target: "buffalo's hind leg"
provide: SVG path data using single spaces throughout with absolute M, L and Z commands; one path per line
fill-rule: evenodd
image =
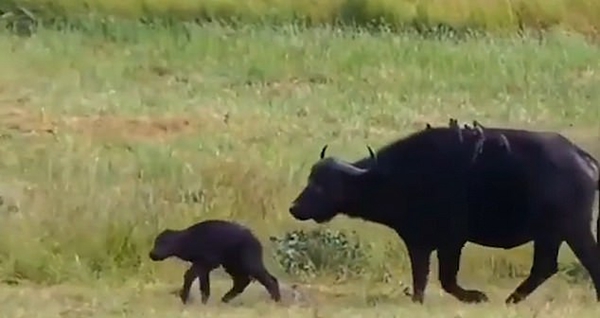
M 460 265 L 460 260 L 462 248 L 464 244 L 439 248 L 437 251 L 439 275 L 439 279 L 443 289 L 447 292 L 455 297 L 462 302 L 471 303 L 487 302 L 489 300 L 486 294 L 477 290 L 466 290 L 457 284 L 457 276 Z
M 548 279 L 558 272 L 558 268 L 557 259 L 560 246 L 562 242 L 560 239 L 544 237 L 546 238 L 539 238 L 534 240 L 534 252 L 533 261 L 529 276 L 521 283 L 505 301 L 508 304 L 515 304 L 523 300 Z
M 591 230 L 589 226 L 584 227 L 579 230 L 574 229 L 569 231 L 566 241 L 569 246 L 573 251 L 576 256 L 590 275 L 595 288 L 597 301 L 600 301 L 600 256 L 597 249 L 597 243 L 594 238 Z M 581 223 L 587 223 L 586 221 Z

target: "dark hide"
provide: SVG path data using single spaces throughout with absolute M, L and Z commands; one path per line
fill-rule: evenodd
M 464 289 L 457 282 L 462 248 L 468 242 L 495 248 L 509 249 L 534 241 L 533 265 L 529 275 L 506 300 L 507 303 L 516 303 L 524 299 L 540 285 L 557 272 L 557 253 L 562 242 L 566 242 L 590 274 L 600 301 L 600 255 L 590 227 L 595 192 L 598 187 L 598 162 L 560 134 L 512 129 L 484 128 L 476 121 L 473 128 L 459 129 L 456 121 L 451 121 L 450 127 L 434 127 L 424 129 L 381 148 L 375 155 L 350 163 L 321 154 L 321 159 L 312 166 L 307 185 L 289 207 L 291 215 L 298 220 L 314 220 L 320 223 L 327 222 L 340 213 L 385 225 L 393 229 L 406 244 L 411 262 L 413 281 L 413 301 L 423 302 L 428 277 L 431 252 L 437 251 L 440 281 L 444 290 L 463 302 L 480 302 L 488 299 L 482 291 Z
M 271 297 L 275 301 L 280 301 L 280 293 L 278 280 L 267 271 L 263 263 L 262 254 L 262 245 L 249 229 L 239 224 L 220 220 L 207 220 L 193 225 L 183 230 L 174 230 L 166 229 L 157 236 L 148 257 L 154 261 L 161 261 L 170 257 L 175 257 L 191 263 L 190 268 L 185 272 L 183 285 L 180 295 L 183 304 L 187 302 L 191 285 L 194 279 L 199 278 L 202 303 L 206 303 L 210 295 L 210 288 L 209 273 L 221 265 L 233 280 L 233 287 L 222 297 L 221 301 L 226 303 L 243 292 L 254 278 L 266 288 Z

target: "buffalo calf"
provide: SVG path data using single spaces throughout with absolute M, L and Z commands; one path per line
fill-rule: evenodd
M 180 297 L 183 303 L 187 302 L 191 285 L 195 278 L 199 278 L 202 303 L 206 303 L 210 295 L 209 273 L 221 265 L 233 280 L 233 287 L 222 297 L 222 301 L 226 303 L 243 292 L 254 278 L 264 286 L 274 301 L 280 301 L 280 293 L 278 280 L 268 272 L 264 265 L 262 257 L 263 252 L 261 243 L 248 228 L 236 223 L 220 220 L 207 220 L 193 225 L 183 230 L 164 229 L 155 239 L 154 245 L 149 254 L 149 258 L 154 261 L 161 261 L 170 257 L 175 257 L 191 263 L 190 267 L 185 273 Z

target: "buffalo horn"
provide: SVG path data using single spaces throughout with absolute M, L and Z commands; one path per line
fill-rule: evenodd
M 326 150 L 328 147 L 327 143 L 322 149 L 320 153 L 320 158 L 323 159 L 325 155 Z
M 473 120 L 473 123 L 474 127 L 481 127 L 482 129 L 484 128 L 477 120 Z

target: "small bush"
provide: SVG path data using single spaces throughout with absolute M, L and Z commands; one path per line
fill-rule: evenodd
M 566 277 L 567 281 L 573 284 L 589 283 L 591 282 L 591 278 L 587 270 L 578 262 L 571 262 L 560 266 L 559 271 L 562 275 Z
M 313 278 L 318 275 L 334 275 L 338 280 L 361 274 L 367 266 L 368 257 L 366 249 L 359 241 L 355 232 L 348 236 L 345 232 L 328 229 L 315 229 L 310 231 L 298 230 L 288 232 L 282 237 L 271 237 L 271 241 L 276 245 L 273 251 L 275 258 L 286 273 L 304 278 Z

